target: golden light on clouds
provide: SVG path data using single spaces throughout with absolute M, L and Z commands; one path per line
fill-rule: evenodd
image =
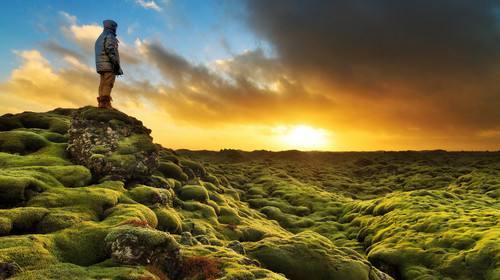
M 315 8 L 294 10 L 290 18 L 280 17 L 282 6 L 268 3 L 249 7 L 258 11 L 250 21 L 252 28 L 274 48 L 270 54 L 260 48 L 236 52 L 201 63 L 177 52 L 171 45 L 152 38 L 138 37 L 132 40 L 120 37 L 120 54 L 125 75 L 117 80 L 113 93 L 114 107 L 142 120 L 152 130 L 155 141 L 169 148 L 205 149 L 216 150 L 226 148 L 249 150 L 335 150 L 340 151 L 430 149 L 467 150 L 498 150 L 500 141 L 500 105 L 498 75 L 500 71 L 497 48 L 483 48 L 460 41 L 471 34 L 479 36 L 476 41 L 489 45 L 491 36 L 482 37 L 480 32 L 457 37 L 451 46 L 460 46 L 456 54 L 470 59 L 457 59 L 445 48 L 435 48 L 427 43 L 429 34 L 427 29 L 415 34 L 400 32 L 404 26 L 391 26 L 394 17 L 380 18 L 388 22 L 379 26 L 368 18 L 364 25 L 383 35 L 387 32 L 392 36 L 362 36 L 366 30 L 350 28 L 363 16 L 326 18 L 332 20 L 348 21 L 335 24 L 311 21 L 306 28 L 300 19 L 314 16 L 300 14 L 316 12 Z M 4 81 L 0 81 L 0 114 L 27 111 L 47 111 L 57 107 L 77 107 L 94 104 L 98 85 L 98 76 L 94 70 L 93 45 L 102 28 L 98 23 L 80 24 L 75 16 L 61 11 L 63 22 L 58 30 L 61 40 L 50 40 L 37 47 L 14 51 L 20 61 Z M 449 19 L 456 32 L 447 34 L 461 34 L 463 18 L 458 13 Z M 350 45 L 353 37 L 365 39 L 362 44 Z M 393 40 L 393 30 L 408 37 Z M 444 38 L 440 32 L 434 32 L 432 38 Z M 407 41 L 416 43 L 415 48 L 408 48 Z M 297 30 L 308 30 L 301 36 L 297 36 Z M 333 11 L 337 9 L 324 8 L 317 11 Z M 477 52 L 476 46 L 489 52 Z M 401 13 L 388 9 L 397 17 Z M 351 10 L 357 14 L 356 5 Z

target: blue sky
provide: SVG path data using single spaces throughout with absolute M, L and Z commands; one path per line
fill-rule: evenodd
M 232 53 L 239 53 L 259 47 L 265 47 L 266 43 L 256 37 L 245 25 L 242 19 L 245 15 L 244 5 L 240 1 L 194 0 L 188 1 L 160 0 L 152 1 L 148 0 L 76 1 L 26 1 L 16 0 L 3 3 L 2 16 L 0 20 L 0 28 L 3 38 L 0 44 L 0 80 L 5 80 L 14 67 L 19 65 L 19 60 L 12 50 L 39 49 L 41 45 L 49 41 L 54 41 L 70 49 L 76 47 L 67 42 L 59 29 L 67 20 L 62 13 L 75 17 L 78 25 L 99 24 L 105 19 L 111 18 L 119 23 L 118 35 L 125 43 L 132 44 L 136 38 L 159 41 L 169 49 L 188 59 L 192 63 L 207 63 L 215 60 L 230 57 Z M 155 8 L 141 6 L 145 4 L 154 3 Z

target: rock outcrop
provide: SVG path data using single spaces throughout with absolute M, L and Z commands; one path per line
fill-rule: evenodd
M 180 249 L 178 244 L 170 234 L 160 231 L 153 230 L 145 228 L 130 226 L 123 226 L 115 229 L 107 235 L 105 239 L 106 245 L 113 260 L 119 263 L 129 265 L 143 265 L 151 263 L 154 259 L 160 256 L 166 256 L 172 261 L 176 262 L 171 264 L 172 268 L 180 266 L 181 258 L 179 251 Z
M 90 169 L 94 177 L 98 179 L 108 179 L 128 181 L 133 180 L 146 180 L 158 167 L 158 151 L 150 136 L 151 130 L 143 126 L 142 122 L 115 109 L 100 109 L 93 107 L 84 107 L 74 112 L 69 131 L 69 144 L 67 149 L 75 162 L 85 166 Z

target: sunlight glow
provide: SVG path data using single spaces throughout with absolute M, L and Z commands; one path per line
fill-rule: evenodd
M 310 150 L 319 149 L 323 149 L 327 147 L 328 143 L 328 134 L 326 130 L 322 129 L 314 128 L 310 126 L 306 125 L 297 125 L 293 126 L 280 126 L 275 129 L 275 132 L 278 136 L 283 144 L 289 149 Z

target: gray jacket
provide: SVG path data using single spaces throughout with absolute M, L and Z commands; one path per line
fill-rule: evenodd
M 118 49 L 118 41 L 116 38 L 116 33 L 117 23 L 112 20 L 104 20 L 103 23 L 104 30 L 98 38 L 95 43 L 95 49 L 96 69 L 98 73 L 105 72 L 113 72 L 117 75 L 122 75 L 123 73 L 120 66 L 120 61 Z

